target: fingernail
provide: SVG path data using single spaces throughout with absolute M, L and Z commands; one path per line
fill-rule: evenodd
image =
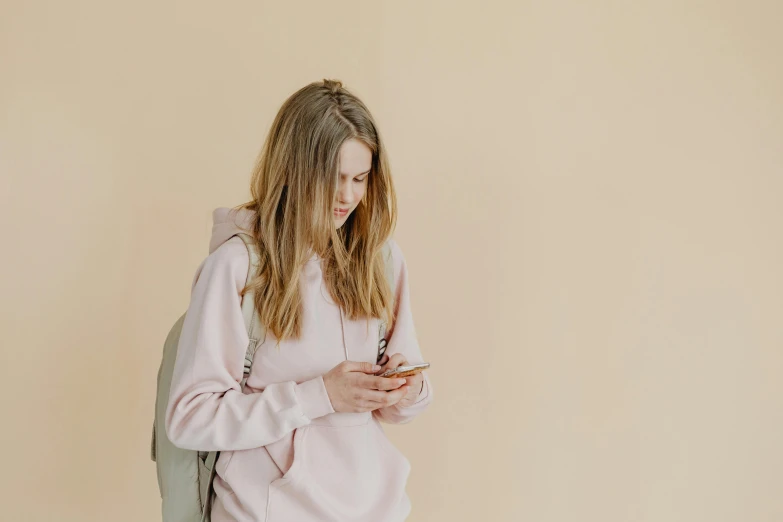
M 376 372 L 380 370 L 382 368 L 378 365 L 374 365 L 373 367 L 373 371 Z

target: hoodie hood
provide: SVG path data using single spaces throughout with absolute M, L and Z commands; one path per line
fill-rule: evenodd
M 256 216 L 255 212 L 247 209 L 218 208 L 213 211 L 213 220 L 212 233 L 209 245 L 209 253 L 211 254 L 226 242 L 238 233 L 244 233 L 252 235 L 251 229 Z M 311 250 L 308 262 L 320 262 L 320 257 Z
M 213 253 L 218 248 L 232 237 L 240 232 L 250 234 L 255 214 L 253 211 L 246 209 L 240 209 L 218 208 L 213 211 L 213 220 L 212 233 L 209 245 L 209 254 Z

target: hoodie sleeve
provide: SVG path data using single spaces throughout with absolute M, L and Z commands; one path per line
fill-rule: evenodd
M 195 276 L 190 300 L 180 337 L 166 415 L 166 432 L 172 443 L 181 448 L 204 451 L 225 451 L 249 449 L 264 446 L 278 440 L 295 429 L 308 424 L 311 420 L 334 412 L 321 376 L 302 383 L 286 382 L 269 385 L 263 391 L 245 394 L 240 387 L 243 371 L 244 358 L 249 341 L 242 314 L 240 293 L 245 284 L 249 261 L 245 246 L 240 238 L 233 238 L 216 249 L 202 264 Z
M 392 240 L 392 257 L 394 262 L 396 287 L 395 292 L 396 318 L 388 337 L 387 355 L 391 356 L 397 353 L 402 353 L 410 365 L 424 362 L 416 335 L 411 308 L 407 266 L 403 255 L 398 245 Z M 427 371 L 423 371 L 424 383 L 420 394 L 416 403 L 407 407 L 402 407 L 398 405 L 374 410 L 374 416 L 384 422 L 392 424 L 403 424 L 409 422 L 426 409 L 433 399 L 433 388 Z

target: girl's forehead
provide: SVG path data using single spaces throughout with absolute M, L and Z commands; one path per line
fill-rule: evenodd
M 356 139 L 352 139 L 345 142 L 341 147 L 339 156 L 340 174 L 347 176 L 355 176 L 366 172 L 371 169 L 372 161 L 372 151 L 362 142 Z

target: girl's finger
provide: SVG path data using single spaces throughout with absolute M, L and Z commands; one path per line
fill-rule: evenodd
M 390 368 L 396 368 L 403 365 L 408 364 L 404 355 L 397 353 L 399 354 L 395 354 L 391 357 L 387 366 Z
M 367 390 L 362 397 L 362 401 L 378 403 L 379 407 L 383 407 L 394 404 L 404 397 L 407 393 L 406 387 L 404 386 L 401 388 L 388 392 Z
M 375 390 L 388 391 L 397 389 L 407 383 L 406 379 L 395 378 L 373 377 L 367 377 L 364 384 L 367 389 Z

